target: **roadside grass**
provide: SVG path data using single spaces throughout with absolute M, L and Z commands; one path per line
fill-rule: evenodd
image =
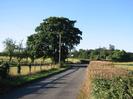
M 123 68 L 116 67 L 112 62 L 96 61 L 92 61 L 89 65 L 86 72 L 85 80 L 83 84 L 80 92 L 78 97 L 76 98 L 81 99 L 133 99 L 133 75 L 129 75 L 128 70 Z
M 6 79 L 4 79 L 0 80 L 0 94 L 4 94 L 5 93 L 11 89 L 25 84 L 28 83 L 30 83 L 31 82 L 39 79 L 48 77 L 48 76 L 56 74 L 67 69 L 68 68 L 70 67 L 66 67 L 64 68 L 53 68 L 48 70 L 44 70 L 40 72 L 35 73 L 27 75 L 12 76 L 11 76 Z

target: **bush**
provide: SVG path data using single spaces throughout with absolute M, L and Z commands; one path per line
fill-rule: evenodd
M 0 66 L 0 78 L 2 79 L 7 78 L 7 77 L 9 73 L 9 67 L 10 67 L 9 63 L 5 62 Z
M 79 63 L 84 64 L 89 64 L 90 61 L 86 59 L 83 59 L 79 61 L 81 62 Z

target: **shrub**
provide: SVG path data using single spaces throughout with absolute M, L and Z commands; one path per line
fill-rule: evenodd
M 9 68 L 10 66 L 8 62 L 4 62 L 0 67 L 0 78 L 2 79 L 7 77 L 9 73 Z
M 84 64 L 89 64 L 90 61 L 86 59 L 83 59 L 79 61 L 81 62 L 79 63 Z

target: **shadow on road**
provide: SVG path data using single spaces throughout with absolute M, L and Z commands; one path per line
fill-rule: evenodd
M 54 85 L 61 84 L 59 85 L 64 84 L 68 83 L 64 80 L 67 79 L 68 76 L 76 72 L 81 68 L 84 68 L 88 66 L 88 64 L 70 64 L 71 66 L 72 67 L 68 70 L 64 72 L 53 76 L 49 78 L 45 79 L 32 83 L 29 85 L 23 86 L 25 87 L 18 88 L 14 90 L 13 91 L 1 96 L 0 95 L 0 99 L 15 99 L 22 98 L 24 96 L 32 94 L 39 94 L 42 92 L 39 90 L 43 90 L 43 94 L 45 92 L 45 88 L 46 89 L 58 88 L 59 86 L 57 87 Z

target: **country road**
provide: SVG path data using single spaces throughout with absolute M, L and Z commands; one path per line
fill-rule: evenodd
M 75 64 L 77 65 L 72 65 L 74 66 L 70 69 L 64 72 L 53 76 L 46 79 L 41 80 L 37 82 L 31 84 L 24 87 L 19 88 L 3 96 L 0 96 L 0 99 L 76 99 L 77 94 L 79 93 L 80 87 L 84 78 L 85 70 L 86 69 L 84 64 Z

